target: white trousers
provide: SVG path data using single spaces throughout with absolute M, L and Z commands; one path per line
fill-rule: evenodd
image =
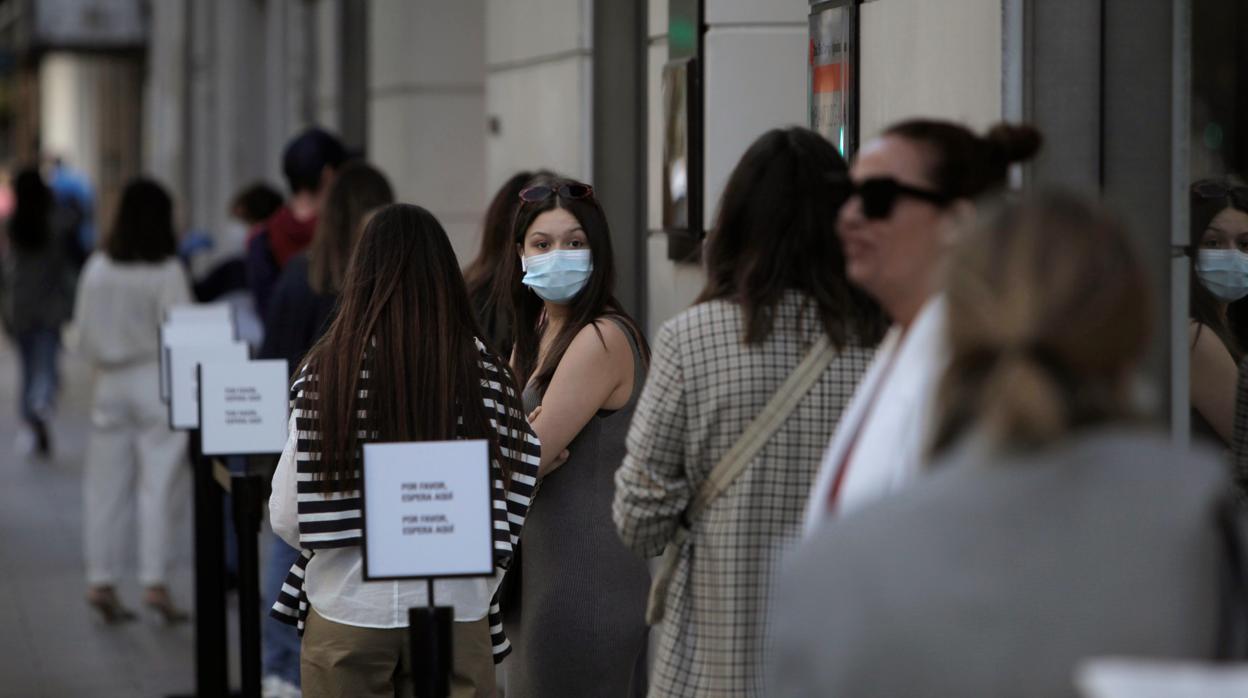
M 169 429 L 167 406 L 160 400 L 158 363 L 152 362 L 115 369 L 97 370 L 92 410 L 92 426 L 84 472 L 84 546 L 88 585 L 114 585 L 122 574 L 129 535 L 127 528 L 130 510 L 137 504 L 139 582 L 147 587 L 166 584 L 172 533 L 178 513 L 190 509 L 189 470 L 186 460 L 186 434 Z

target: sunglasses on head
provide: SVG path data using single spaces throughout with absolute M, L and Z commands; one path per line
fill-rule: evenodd
M 519 197 L 522 201 L 533 203 L 544 201 L 554 195 L 567 199 L 579 199 L 590 198 L 593 194 L 593 188 L 589 185 L 577 182 L 566 182 L 556 185 L 536 185 L 520 190 Z
M 1230 198 L 1239 206 L 1248 205 L 1248 186 L 1227 184 L 1219 181 L 1201 181 L 1192 185 L 1191 190 L 1194 195 L 1202 199 L 1219 199 Z
M 867 179 L 852 185 L 853 194 L 859 197 L 864 217 L 871 220 L 882 220 L 890 217 L 899 198 L 908 197 L 928 202 L 940 207 L 946 206 L 953 201 L 953 197 L 934 191 L 918 188 L 903 184 L 893 178 L 881 177 Z

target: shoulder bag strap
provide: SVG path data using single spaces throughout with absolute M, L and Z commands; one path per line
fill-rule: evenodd
M 689 535 L 689 524 L 698 517 L 722 494 L 731 486 L 809 392 L 837 355 L 827 336 L 823 334 L 773 396 L 711 472 L 686 509 L 674 536 L 666 548 L 652 583 L 646 611 L 647 624 L 654 625 L 661 621 L 665 611 L 667 592 L 682 550 Z

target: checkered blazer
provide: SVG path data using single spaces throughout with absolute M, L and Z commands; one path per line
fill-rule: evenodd
M 840 416 L 872 358 L 872 349 L 852 345 L 845 349 L 733 485 L 695 522 L 670 587 L 654 665 L 651 695 L 674 696 L 762 695 L 768 598 L 779 558 L 799 537 L 804 508 L 823 454 Z M 753 346 L 742 345 L 744 322 L 739 307 L 727 301 L 713 301 L 695 306 L 663 325 L 654 342 L 651 368 L 627 438 L 627 457 L 616 475 L 615 521 L 624 542 L 642 556 L 657 556 L 670 539 L 690 499 L 809 349 L 822 329 L 813 308 L 800 293 L 789 292 L 777 309 L 774 330 L 766 342 Z
M 1248 357 L 1239 363 L 1234 415 L 1232 444 L 1233 475 L 1239 501 L 1248 505 Z

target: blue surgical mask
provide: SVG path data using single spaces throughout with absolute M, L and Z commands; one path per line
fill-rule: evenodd
M 1203 249 L 1198 252 L 1196 264 L 1196 272 L 1203 286 L 1223 302 L 1234 302 L 1248 295 L 1248 254 L 1236 250 L 1226 249 Z
M 529 287 L 542 299 L 553 303 L 566 304 L 578 295 L 587 284 L 593 269 L 591 253 L 589 250 L 559 250 L 522 258 L 522 267 L 526 273 L 521 282 Z

